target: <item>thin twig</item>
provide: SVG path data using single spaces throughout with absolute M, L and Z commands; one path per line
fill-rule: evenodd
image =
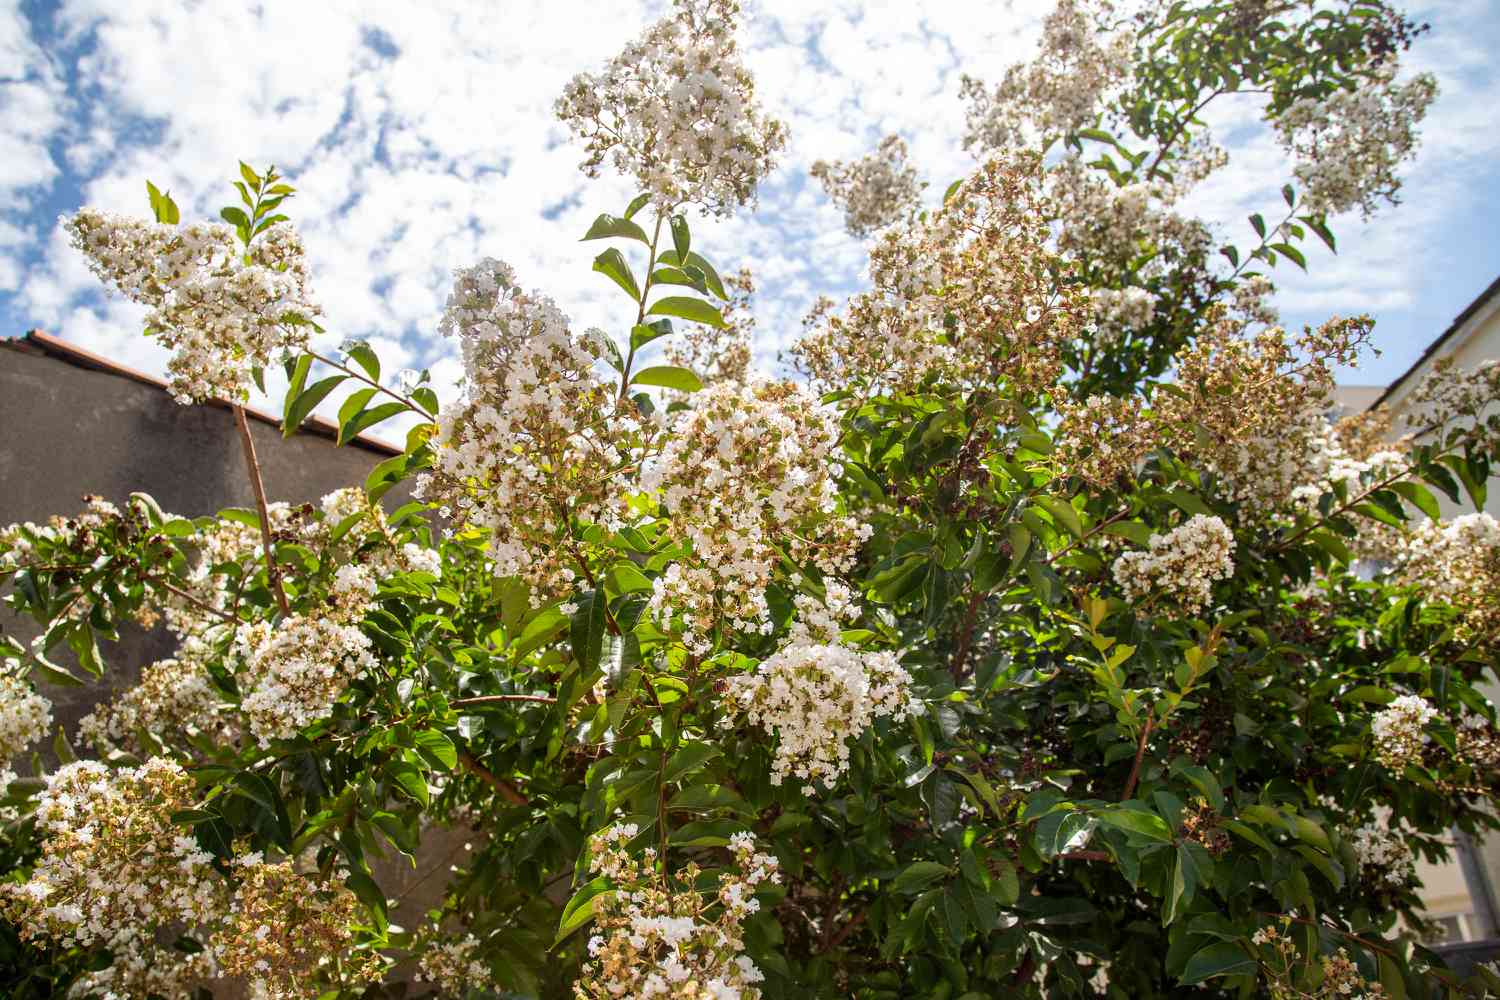
M 305 352 L 315 359 L 337 369 L 354 378 L 365 383 L 379 392 L 389 396 L 429 421 L 434 419 L 430 413 L 410 398 L 382 385 L 353 368 L 309 349 Z
M 1065 852 L 1058 854 L 1058 859 L 1063 860 L 1106 861 L 1111 861 L 1112 857 L 1108 852 L 1100 850 L 1079 850 Z
M 511 783 L 500 778 L 483 765 L 466 750 L 460 749 L 457 755 L 458 761 L 467 771 L 490 785 L 511 805 L 526 805 L 529 801 Z
M 959 636 L 954 660 L 951 669 L 951 675 L 956 685 L 961 680 L 968 656 L 977 619 L 977 613 L 987 593 L 976 588 L 969 601 Z
M 279 567 L 273 555 L 269 513 L 264 486 L 253 440 L 244 408 L 237 405 L 233 408 L 259 513 L 262 543 L 267 566 L 268 581 L 283 616 L 291 616 L 290 608 L 282 586 Z
M 541 695 L 506 694 L 499 694 L 460 699 L 449 702 L 450 707 L 459 707 L 508 702 L 526 702 L 555 703 L 556 697 Z
M 1154 725 L 1154 715 L 1149 711 L 1139 739 L 1137 749 L 1131 771 L 1121 797 L 1121 801 L 1129 800 L 1132 796 L 1138 781 L 1146 745 Z
M 846 923 L 838 931 L 823 950 L 830 951 L 836 948 L 859 927 L 862 925 L 867 915 L 867 911 L 861 909 Z
M 239 620 L 235 615 L 210 605 L 186 591 L 166 581 L 151 581 L 181 598 L 204 612 L 218 617 L 227 623 L 238 624 Z

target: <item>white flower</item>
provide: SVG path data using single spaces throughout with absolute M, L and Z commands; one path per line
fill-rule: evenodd
M 1424 731 L 1425 724 L 1437 716 L 1437 712 L 1423 698 L 1413 695 L 1403 695 L 1395 699 L 1375 716 L 1371 724 L 1376 758 L 1384 765 L 1394 771 L 1400 771 L 1410 764 L 1420 762 L 1422 748 L 1430 739 Z
M 739 4 L 733 0 L 676 0 L 673 12 L 623 49 L 600 73 L 581 73 L 570 81 L 556 105 L 557 116 L 586 143 L 588 155 L 581 168 L 593 178 L 606 158 L 622 173 L 633 176 L 661 211 L 690 202 L 721 216 L 752 200 L 757 184 L 773 167 L 775 154 L 785 145 L 785 126 L 765 116 L 756 103 L 753 78 L 742 62 L 734 36 Z
M 911 678 L 891 652 L 862 653 L 843 645 L 794 641 L 763 662 L 753 673 L 728 679 L 726 727 L 734 724 L 741 715 L 777 738 L 770 781 L 778 786 L 789 775 L 831 787 L 849 765 L 850 745 L 881 716 L 899 721 L 924 709 L 910 691 Z
M 19 755 L 29 746 L 42 740 L 51 726 L 51 703 L 20 678 L 7 673 L 0 673 L 0 767 L 9 762 Z
M 1151 534 L 1147 550 L 1123 553 L 1113 564 L 1112 573 L 1128 599 L 1138 600 L 1160 590 L 1173 597 L 1189 612 L 1201 610 L 1210 600 L 1213 581 L 1229 578 L 1233 573 L 1234 537 L 1228 526 L 1218 516 L 1198 514 L 1165 535 Z

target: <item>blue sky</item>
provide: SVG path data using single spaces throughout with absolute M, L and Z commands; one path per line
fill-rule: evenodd
M 335 343 L 346 335 L 371 338 L 391 369 L 430 366 L 444 382 L 456 375 L 455 351 L 434 332 L 453 269 L 492 255 L 515 264 L 524 284 L 547 291 L 580 323 L 617 331 L 630 322 L 612 285 L 588 268 L 598 245 L 576 242 L 596 213 L 620 210 L 634 193 L 622 178 L 589 181 L 575 169 L 581 154 L 551 117 L 551 103 L 574 71 L 597 66 L 662 9 L 663 3 L 360 3 L 162 4 L 92 0 L 55 4 L 24 0 L 0 11 L 0 132 L 8 137 L 0 168 L 0 336 L 38 327 L 134 366 L 159 371 L 165 355 L 140 334 L 140 309 L 102 292 L 57 231 L 56 216 L 84 204 L 145 215 L 144 180 L 171 190 L 187 216 L 212 217 L 229 202 L 236 159 L 276 163 L 302 191 L 289 206 L 313 257 L 315 284 Z M 765 0 L 749 4 L 744 43 L 765 104 L 791 126 L 792 146 L 761 194 L 759 208 L 728 221 L 695 223 L 695 242 L 724 270 L 748 263 L 759 279 L 757 354 L 765 367 L 800 330 L 800 318 L 817 294 L 845 294 L 863 281 L 863 248 L 842 233 L 840 215 L 807 179 L 815 159 L 859 155 L 889 131 L 903 134 L 935 194 L 967 170 L 957 81 L 963 71 L 991 80 L 1030 52 L 1043 4 L 913 0 L 898 4 Z M 1500 81 L 1490 62 L 1500 40 L 1500 5 L 1487 0 L 1448 0 L 1413 7 L 1433 27 L 1408 56 L 1409 67 L 1434 71 L 1444 89 L 1424 129 L 1424 148 L 1407 171 L 1403 204 L 1363 223 L 1357 215 L 1335 221 L 1342 253 L 1311 252 L 1309 276 L 1278 269 L 1279 299 L 1287 323 L 1317 322 L 1331 313 L 1371 312 L 1382 353 L 1345 381 L 1387 383 L 1499 273 Z M 1243 104 L 1215 111 L 1232 166 L 1194 196 L 1193 206 L 1227 237 L 1249 240 L 1248 212 L 1275 209 L 1286 165 L 1270 136 L 1253 126 L 1254 107 Z

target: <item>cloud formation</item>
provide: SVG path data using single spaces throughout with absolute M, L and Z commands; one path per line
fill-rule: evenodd
M 666 3 L 424 4 L 268 2 L 252 6 L 125 4 L 74 0 L 49 11 L 0 10 L 0 127 L 10 139 L 0 170 L 0 313 L 7 336 L 37 326 L 137 367 L 160 371 L 164 354 L 140 333 L 140 309 L 104 294 L 57 230 L 56 215 L 82 204 L 145 215 L 144 179 L 171 190 L 186 216 L 211 217 L 235 199 L 229 183 L 236 160 L 276 164 L 300 190 L 288 207 L 307 243 L 332 338 L 368 337 L 390 369 L 430 366 L 442 382 L 455 377 L 454 347 L 435 333 L 453 269 L 490 254 L 513 263 L 524 284 L 545 289 L 580 323 L 619 332 L 627 322 L 617 291 L 589 268 L 598 246 L 577 241 L 599 211 L 619 211 L 635 193 L 622 178 L 589 182 L 576 169 L 581 154 L 552 117 L 552 103 L 572 73 L 599 65 L 664 9 Z M 767 108 L 790 125 L 792 144 L 753 211 L 726 222 L 695 221 L 695 244 L 725 270 L 747 264 L 758 274 L 759 363 L 771 367 L 817 294 L 843 294 L 863 282 L 863 246 L 842 233 L 841 216 L 806 175 L 814 159 L 858 156 L 890 131 L 904 135 L 934 197 L 972 164 L 959 146 L 964 114 L 956 96 L 961 72 L 993 79 L 1032 49 L 1043 4 L 764 0 L 749 6 L 743 46 Z M 1500 93 L 1478 25 L 1500 26 L 1500 15 L 1483 0 L 1453 0 L 1418 13 L 1435 26 L 1413 51 L 1413 67 L 1436 71 L 1445 90 L 1427 124 L 1422 159 L 1409 173 L 1406 204 L 1368 224 L 1339 220 L 1342 255 L 1314 254 L 1310 277 L 1279 272 L 1288 319 L 1314 321 L 1331 311 L 1372 311 L 1380 320 L 1384 361 L 1355 381 L 1382 381 L 1401 369 L 1490 278 L 1497 260 L 1464 247 L 1500 215 L 1483 193 L 1495 187 L 1500 136 L 1490 119 Z M 1243 241 L 1246 213 L 1279 205 L 1281 154 L 1244 106 L 1220 111 L 1233 166 L 1196 196 L 1196 206 Z M 1444 276 L 1431 266 L 1446 255 L 1458 262 Z

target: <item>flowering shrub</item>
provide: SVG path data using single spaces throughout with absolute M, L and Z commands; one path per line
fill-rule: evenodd
M 786 134 L 755 102 L 731 2 L 684 0 L 600 71 L 569 83 L 557 112 L 587 148 L 584 172 L 619 168 L 643 193 L 583 233 L 624 308 L 609 330 L 576 330 L 560 305 L 492 258 L 458 271 L 439 329 L 459 343 L 465 377 L 454 401 L 419 377 L 387 378 L 367 344 L 326 352 L 280 177 L 243 165 L 228 226 L 187 224 L 153 186 L 153 222 L 79 211 L 65 225 L 103 280 L 151 306 L 149 332 L 171 348 L 174 393 L 241 404 L 267 364 L 286 364 L 285 434 L 338 390 L 340 442 L 401 413 L 415 426 L 363 483 L 296 507 L 266 497 L 252 447 L 244 449 L 256 507 L 182 518 L 143 495 L 0 531 L 0 582 L 36 638 L 0 637 L 0 778 L 0 980 L 9 996 L 194 997 L 230 978 L 267 997 L 858 997 L 1477 996 L 1500 980 L 1461 982 L 1426 947 L 1414 860 L 1442 858 L 1451 832 L 1494 828 L 1500 720 L 1478 690 L 1500 656 L 1500 531 L 1477 511 L 1444 520 L 1436 495 L 1480 509 L 1499 448 L 1500 367 L 1442 368 L 1418 391 L 1415 425 L 1325 419 L 1334 371 L 1364 350 L 1372 323 L 1358 315 L 1292 334 L 1275 325 L 1269 270 L 1310 233 L 1334 244 L 1327 212 L 1391 199 L 1432 87 L 1399 77 L 1399 55 L 1419 31 L 1387 4 L 1172 3 L 1123 19 L 1102 3 L 1063 0 L 1045 22 L 1040 56 L 991 86 L 966 82 L 976 168 L 930 205 L 898 138 L 869 160 L 819 169 L 854 230 L 873 233 L 869 289 L 816 310 L 790 356 L 805 382 L 753 374 L 748 278 L 725 279 L 694 245 L 687 209 L 723 216 L 752 200 Z M 1264 122 L 1289 138 L 1287 215 L 1244 251 L 1181 210 L 1185 194 L 1224 162 L 1199 112 L 1222 93 L 1265 90 Z M 375 858 L 421 859 L 444 898 L 415 928 L 392 925 Z M 51 732 L 52 759 L 26 753 L 54 728 L 42 686 L 103 680 L 116 690 L 77 727 L 91 760 Z M 100 645 L 128 625 L 163 626 L 178 646 L 127 687 Z M 441 831 L 460 831 L 470 850 L 432 862 Z M 387 512 L 382 503 L 401 482 L 418 498 Z

